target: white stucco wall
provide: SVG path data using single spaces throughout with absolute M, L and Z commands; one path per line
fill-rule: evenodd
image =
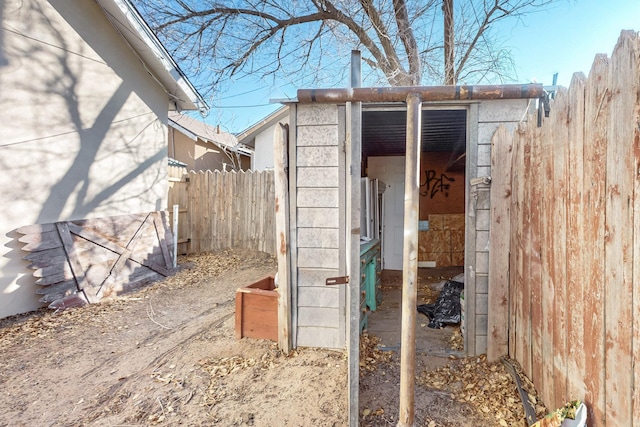
M 255 144 L 254 161 L 252 167 L 253 170 L 261 170 L 272 169 L 274 165 L 274 156 L 273 149 L 274 145 L 273 143 L 275 135 L 276 124 L 267 128 L 263 131 L 256 135 Z
M 168 97 L 162 88 L 145 69 L 141 62 L 109 23 L 97 3 L 90 1 L 79 3 L 62 0 L 7 0 L 0 3 L 3 30 L 0 42 L 0 192 L 3 207 L 0 212 L 0 318 L 39 308 L 34 280 L 26 262 L 15 229 L 24 225 L 165 209 L 167 189 L 166 168 L 167 149 L 166 130 Z
M 289 118 L 288 116 L 273 125 L 266 128 L 256 135 L 254 142 L 255 144 L 255 150 L 252 167 L 253 170 L 262 170 L 273 169 L 274 163 L 274 155 L 273 150 L 276 126 L 279 126 L 279 123 L 285 124 L 289 124 Z

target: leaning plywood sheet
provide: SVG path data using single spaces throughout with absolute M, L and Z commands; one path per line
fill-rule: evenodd
M 56 309 L 92 303 L 169 275 L 172 267 L 172 235 L 169 230 L 166 212 L 153 212 L 141 214 L 116 216 L 101 218 L 23 226 L 16 231 L 24 235 L 18 240 L 24 244 L 23 250 L 31 252 L 23 258 L 29 261 L 39 289 L 35 292 L 43 297 L 39 300 Z

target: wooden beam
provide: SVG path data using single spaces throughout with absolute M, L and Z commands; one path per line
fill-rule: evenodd
M 84 272 L 85 271 L 77 255 L 74 247 L 73 240 L 69 227 L 69 223 L 65 222 L 55 223 L 65 251 L 69 265 L 76 282 L 78 291 L 82 290 L 90 285 L 86 279 Z M 95 302 L 91 298 L 87 296 L 89 302 Z
M 408 94 L 407 101 L 406 156 L 405 179 L 403 269 L 401 352 L 400 397 L 399 419 L 398 427 L 414 427 L 415 410 L 414 406 L 415 382 L 415 334 L 417 302 L 418 232 L 419 208 L 419 192 L 421 129 L 421 109 L 422 103 L 419 94 Z
M 289 188 L 287 175 L 288 169 L 288 138 L 289 130 L 288 125 L 278 124 L 275 131 L 274 146 L 274 172 L 275 194 L 275 212 L 278 272 L 278 344 L 280 349 L 287 353 L 292 349 L 291 332 L 291 295 L 290 288 L 291 284 L 290 277 L 290 238 L 288 226 L 289 222 Z

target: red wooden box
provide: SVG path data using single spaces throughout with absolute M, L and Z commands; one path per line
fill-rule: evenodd
M 273 276 L 268 276 L 252 284 L 242 288 L 237 288 L 236 295 L 235 332 L 237 340 L 244 337 L 278 340 L 278 315 L 277 311 L 278 303 L 278 293 L 276 289 Z

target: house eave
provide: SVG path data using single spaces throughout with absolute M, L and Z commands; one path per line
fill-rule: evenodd
M 238 141 L 247 145 L 246 141 L 251 141 L 262 129 L 267 128 L 273 125 L 288 116 L 289 110 L 287 103 L 280 108 L 275 111 L 266 117 L 240 133 L 236 135 Z
M 209 110 L 209 106 L 179 67 L 129 0 L 95 0 L 102 8 L 110 22 L 140 59 L 149 72 L 158 82 L 168 94 L 170 105 L 176 110 L 199 110 L 204 116 Z
M 198 137 L 199 136 L 179 124 L 174 121 L 170 119 L 168 121 L 168 126 L 172 128 L 176 129 L 190 139 L 194 141 L 197 141 Z

